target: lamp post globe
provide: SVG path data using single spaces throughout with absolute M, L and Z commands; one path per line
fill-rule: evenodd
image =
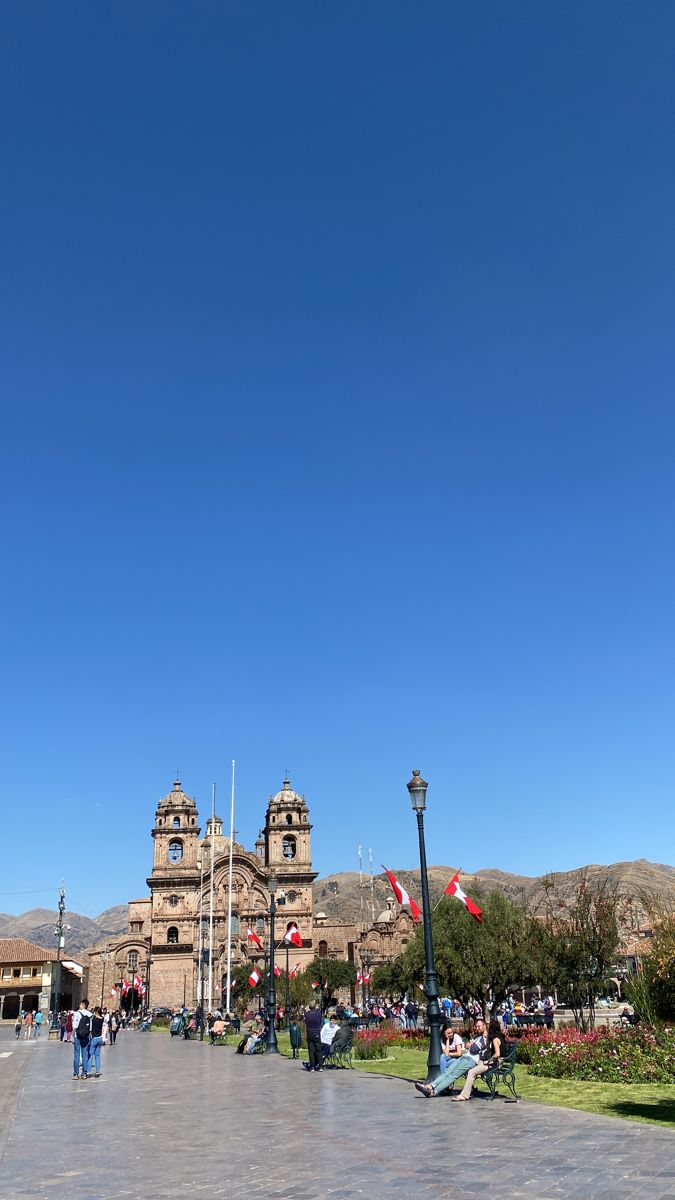
M 423 916 L 423 926 L 425 961 L 425 983 L 424 990 L 427 1001 L 427 1021 L 430 1036 L 426 1082 L 432 1082 L 440 1075 L 441 1035 L 441 1016 L 439 1000 L 439 990 L 435 966 L 424 831 L 424 813 L 426 805 L 427 782 L 422 779 L 420 771 L 413 771 L 412 777 L 407 785 L 413 809 L 416 815 L 418 828 Z
M 279 1054 L 276 1031 L 276 1003 L 275 972 L 275 918 L 276 912 L 275 895 L 277 888 L 277 879 L 273 876 L 269 876 L 267 884 L 270 895 L 270 904 L 269 908 L 270 926 L 269 960 L 268 965 L 269 970 L 267 996 L 267 1020 L 266 1053 Z

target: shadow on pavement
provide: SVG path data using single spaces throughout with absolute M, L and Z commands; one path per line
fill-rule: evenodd
M 651 1102 L 622 1101 L 606 1106 L 621 1116 L 630 1117 L 641 1117 L 652 1122 L 675 1124 L 675 1098 L 665 1098 Z

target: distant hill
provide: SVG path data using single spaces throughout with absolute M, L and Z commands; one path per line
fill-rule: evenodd
M 377 918 L 393 893 L 385 874 L 374 875 L 371 886 L 370 876 L 364 874 L 361 886 L 358 872 L 342 872 L 315 880 L 313 887 L 314 912 L 324 912 L 329 919 L 345 922 L 370 923 L 372 911 Z M 604 866 L 593 864 L 567 872 L 556 873 L 557 886 L 563 898 L 571 897 L 585 871 L 589 879 L 608 878 L 625 894 L 635 898 L 635 917 L 641 918 L 639 895 L 645 893 L 675 903 L 675 867 L 663 864 L 655 864 L 641 859 Z M 66 936 L 66 952 L 74 955 L 104 938 L 116 939 L 127 930 L 127 904 L 122 904 L 106 910 L 94 919 L 68 912 L 65 919 L 70 928 Z M 511 874 L 495 868 L 484 868 L 473 874 L 462 874 L 462 885 L 469 894 L 477 881 L 486 890 L 499 889 L 512 900 L 524 900 L 535 912 L 540 908 L 543 896 L 539 878 Z M 0 937 L 21 936 L 46 947 L 53 947 L 56 913 L 47 909 L 33 909 L 19 916 L 0 914 Z M 450 866 L 431 866 L 429 870 L 431 902 L 435 904 L 457 868 Z M 395 869 L 394 874 L 415 899 L 420 900 L 420 870 Z
M 75 955 L 105 937 L 116 938 L 128 928 L 127 904 L 108 909 L 94 919 L 71 912 L 65 913 L 65 923 L 70 926 L 65 935 L 65 952 Z M 54 934 L 57 912 L 46 909 L 36 908 L 17 916 L 0 913 L 0 938 L 11 937 L 22 937 L 47 948 L 55 948 Z

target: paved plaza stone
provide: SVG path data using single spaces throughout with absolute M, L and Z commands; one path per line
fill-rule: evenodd
M 193 1196 L 287 1200 L 351 1200 L 358 1197 L 473 1197 L 489 1193 L 499 1200 L 526 1197 L 538 1200 L 623 1200 L 675 1200 L 675 1133 L 657 1127 L 533 1104 L 476 1099 L 459 1106 L 444 1098 L 425 1100 L 409 1083 L 355 1071 L 334 1071 L 310 1075 L 289 1058 L 236 1056 L 234 1048 L 188 1043 L 161 1033 L 122 1032 L 116 1047 L 104 1049 L 101 1080 L 72 1081 L 72 1047 L 45 1040 L 35 1044 L 16 1043 L 6 1029 L 0 1032 L 0 1085 L 0 1197 L 5 1200 L 185 1200 Z

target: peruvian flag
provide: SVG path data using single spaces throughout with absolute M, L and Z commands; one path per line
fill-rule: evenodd
M 478 923 L 482 923 L 482 909 L 469 898 L 460 887 L 459 882 L 459 870 L 453 877 L 444 890 L 444 893 L 455 897 L 463 903 L 468 911 Z
M 130 987 L 128 980 L 124 979 L 122 982 L 122 994 L 125 995 L 129 991 Z
M 116 998 L 117 994 L 117 990 L 114 984 L 111 988 L 110 994 L 111 998 Z
M 142 987 L 142 981 L 138 976 L 134 975 L 133 982 L 133 986 L 136 990 L 140 992 Z
M 368 974 L 364 974 L 362 978 L 364 983 L 369 984 L 371 978 L 370 973 L 366 973 Z
M 261 977 L 257 969 L 254 968 L 248 978 L 248 982 L 251 987 L 255 988 L 260 980 Z
M 363 984 L 361 983 L 365 981 L 365 978 L 360 970 L 358 972 L 357 970 L 356 983 L 357 986 Z
M 421 911 L 416 902 L 411 898 L 409 894 L 399 883 L 391 872 L 384 866 L 383 868 L 390 882 L 395 895 L 400 905 L 409 905 L 410 907 L 413 919 L 416 923 L 420 919 Z
M 284 941 L 290 944 L 293 944 L 299 947 L 302 947 L 302 938 L 299 932 L 297 925 L 292 924 L 287 931 L 284 937 Z
M 275 977 L 280 977 L 282 973 L 280 968 L 276 963 L 274 967 L 274 972 L 273 972 Z
M 312 989 L 317 989 L 319 986 L 319 982 L 317 981 L 312 981 L 311 985 Z
M 301 963 L 295 963 L 289 972 L 289 978 L 294 979 L 299 972 L 301 968 Z
M 263 950 L 263 944 L 258 934 L 249 927 L 247 929 L 247 937 L 249 941 L 253 943 L 261 950 Z

